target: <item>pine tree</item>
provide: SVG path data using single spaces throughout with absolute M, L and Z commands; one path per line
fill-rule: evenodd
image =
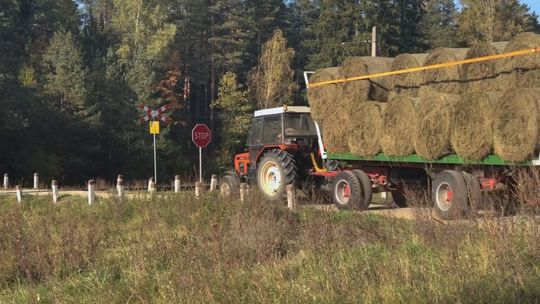
M 293 72 L 291 65 L 294 55 L 294 49 L 287 48 L 285 39 L 281 30 L 276 30 L 272 38 L 264 44 L 258 65 L 251 72 L 249 78 L 251 92 L 258 103 L 258 108 L 269 108 L 292 103 L 292 96 L 295 89 L 296 85 L 293 81 Z
M 45 72 L 45 79 L 44 88 L 47 93 L 58 98 L 60 108 L 65 110 L 69 113 L 78 116 L 84 117 L 86 108 L 86 89 L 85 84 L 87 75 L 83 65 L 83 60 L 80 48 L 70 32 L 60 31 L 54 34 L 43 58 L 44 61 L 43 68 Z
M 433 49 L 439 47 L 455 47 L 458 41 L 457 32 L 457 22 L 458 12 L 454 0 L 428 0 L 426 3 L 426 12 L 421 21 L 421 25 L 429 48 Z

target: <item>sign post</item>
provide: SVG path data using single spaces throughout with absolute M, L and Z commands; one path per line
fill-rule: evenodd
M 192 131 L 192 140 L 199 149 L 199 181 L 203 183 L 202 166 L 202 148 L 206 148 L 211 141 L 211 131 L 206 124 L 197 124 Z
M 154 164 L 154 182 L 157 183 L 157 163 L 156 144 L 156 134 L 160 134 L 160 126 L 159 121 L 151 121 L 150 124 L 150 132 L 153 136 L 153 144 Z
M 172 109 L 173 109 L 173 105 L 169 103 L 161 106 L 154 110 L 145 104 L 141 104 L 137 107 L 141 110 L 146 113 L 140 117 L 140 123 L 143 124 L 149 121 L 149 133 L 153 135 L 153 144 L 154 166 L 154 181 L 157 185 L 157 166 L 156 143 L 156 134 L 160 134 L 160 121 L 166 125 L 172 121 L 170 117 L 163 113 Z

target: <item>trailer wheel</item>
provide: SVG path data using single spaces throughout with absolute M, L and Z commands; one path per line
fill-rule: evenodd
M 397 189 L 391 191 L 392 198 L 394 203 L 400 208 L 404 208 L 408 206 L 407 202 L 408 202 L 406 195 L 403 188 L 402 184 L 400 184 Z
M 371 204 L 372 198 L 372 185 L 371 180 L 367 174 L 364 171 L 356 169 L 358 170 L 352 170 L 353 174 L 357 177 L 360 183 L 360 185 L 362 189 L 363 197 L 363 201 L 360 203 L 362 204 L 360 208 L 361 210 L 365 210 L 368 209 L 369 205 Z
M 432 183 L 432 192 L 431 194 L 434 208 L 436 212 L 441 218 L 446 220 L 460 218 L 468 210 L 467 199 L 467 189 L 464 177 L 458 172 L 451 170 L 446 170 L 436 175 Z
M 286 198 L 286 185 L 295 183 L 297 178 L 297 167 L 292 155 L 282 150 L 275 149 L 266 153 L 262 158 L 258 165 L 257 174 L 257 179 L 258 187 L 267 199 L 273 201 L 278 201 Z
M 233 197 L 237 195 L 239 190 L 239 185 L 240 183 L 238 178 L 236 175 L 228 174 L 221 178 L 219 186 L 220 192 L 223 197 Z
M 476 177 L 469 173 L 463 171 L 463 176 L 465 181 L 468 193 L 468 204 L 471 212 L 476 213 L 480 209 L 482 201 L 482 197 L 480 185 Z
M 349 171 L 342 171 L 335 177 L 332 186 L 332 195 L 335 206 L 340 210 L 362 210 L 364 205 L 365 197 L 363 189 L 357 176 L 353 172 Z

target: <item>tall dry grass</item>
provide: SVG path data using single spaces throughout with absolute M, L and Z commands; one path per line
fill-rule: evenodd
M 12 201 L 0 201 L 0 302 L 47 303 L 85 302 L 90 303 L 364 303 L 532 303 L 540 301 L 540 265 L 539 220 L 533 216 L 486 220 L 465 224 L 441 224 L 426 217 L 411 221 L 347 212 L 326 212 L 307 207 L 293 213 L 282 206 L 264 203 L 256 194 L 246 203 L 222 199 L 210 193 L 198 201 L 189 193 L 146 198 L 145 194 L 135 199 L 122 201 L 111 199 L 89 207 L 83 199 L 69 199 L 58 205 L 53 205 L 43 198 L 28 199 L 22 206 Z

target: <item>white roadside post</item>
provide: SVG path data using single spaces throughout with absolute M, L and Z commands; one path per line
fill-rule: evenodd
M 53 203 L 57 203 L 58 201 L 58 182 L 56 180 L 52 180 L 51 189 L 52 187 L 52 193 Z
M 89 180 L 88 183 L 88 204 L 90 205 L 94 204 L 95 200 L 95 181 L 93 180 Z
M 180 191 L 180 177 L 179 175 L 175 175 L 174 186 L 174 193 L 179 193 Z
M 211 192 L 215 190 L 217 190 L 218 186 L 218 178 L 216 174 L 213 174 L 211 177 L 210 190 Z
M 241 202 L 245 202 L 247 198 L 248 190 L 247 184 L 245 183 L 241 183 L 240 186 L 240 200 Z
M 202 195 L 204 190 L 204 186 L 203 182 L 196 182 L 195 185 L 195 194 L 196 198 L 200 198 Z
M 123 179 L 123 175 L 118 175 L 117 179 L 117 183 L 116 187 L 117 191 L 117 197 L 122 199 L 123 197 L 124 199 L 125 191 L 124 183 Z
M 39 189 L 39 175 L 38 173 L 34 173 L 34 189 L 37 190 Z
M 3 185 L 4 189 L 8 189 L 9 187 L 9 177 L 7 173 L 5 173 L 4 176 Z
M 153 177 L 149 178 L 148 182 L 148 186 L 147 191 L 150 193 L 154 193 L 156 190 L 156 185 Z
M 22 199 L 23 195 L 21 186 L 20 185 L 16 185 L 16 195 L 18 203 L 22 203 Z
M 296 203 L 296 188 L 294 185 L 290 184 L 289 183 L 286 187 L 287 197 L 287 201 L 288 207 L 290 210 L 294 210 L 297 208 Z

